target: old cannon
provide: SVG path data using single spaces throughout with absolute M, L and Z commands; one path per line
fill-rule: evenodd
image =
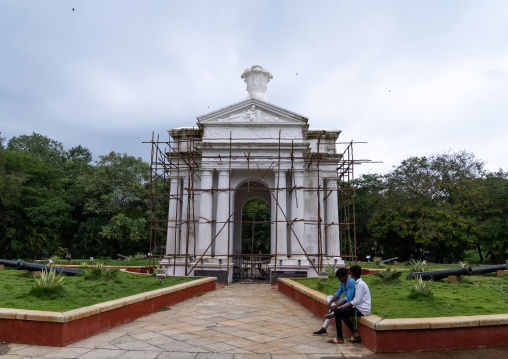
M 467 267 L 461 268 L 450 269 L 419 272 L 412 272 L 407 275 L 407 279 L 415 279 L 416 277 L 420 277 L 424 280 L 429 280 L 433 279 L 435 280 L 449 277 L 450 276 L 470 275 L 473 273 L 473 269 L 468 266 Z
M 393 257 L 395 258 L 391 258 L 379 261 L 380 265 L 382 262 L 383 264 L 387 264 L 394 261 L 398 261 L 398 257 Z
M 81 269 L 65 268 L 61 267 L 51 266 L 46 265 L 27 262 L 7 260 L 1 259 L 0 263 L 8 266 L 16 268 L 19 270 L 38 271 L 42 271 L 43 269 L 48 271 L 52 269 L 56 271 L 57 274 L 62 273 L 68 276 L 73 276 L 79 273 L 83 273 L 85 272 Z
M 499 270 L 505 270 L 507 269 L 507 265 L 506 264 L 502 264 L 500 265 L 492 265 L 476 267 L 472 268 L 472 274 L 483 274 L 487 273 L 496 272 Z

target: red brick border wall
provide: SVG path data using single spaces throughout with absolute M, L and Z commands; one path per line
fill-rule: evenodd
M 63 323 L 9 319 L 0 319 L 0 341 L 14 343 L 19 343 L 36 345 L 57 346 L 62 346 L 98 333 L 118 325 L 126 323 L 143 316 L 153 313 L 166 306 L 170 306 L 181 302 L 191 298 L 199 294 L 215 290 L 216 286 L 216 282 L 213 281 L 201 284 L 125 306 L 86 317 Z
M 406 329 L 401 328 L 392 330 L 376 329 L 378 324 L 374 322 L 368 323 L 371 316 L 360 319 L 368 325 L 358 322 L 358 330 L 361 334 L 362 344 L 377 353 L 388 352 L 422 351 L 429 350 L 443 350 L 508 345 L 508 325 L 506 320 L 507 314 L 499 315 L 502 325 L 466 326 L 450 328 Z M 287 296 L 298 302 L 314 313 L 321 316 L 327 313 L 327 306 L 321 301 L 294 288 L 279 280 L 278 289 Z M 399 324 L 396 319 L 389 319 L 391 327 L 403 326 L 412 319 L 401 319 Z M 421 318 L 413 321 L 423 321 L 427 319 Z M 429 320 L 438 320 L 441 318 L 430 318 Z M 343 330 L 347 333 L 347 328 L 343 325 Z M 379 317 L 379 323 L 384 321 Z

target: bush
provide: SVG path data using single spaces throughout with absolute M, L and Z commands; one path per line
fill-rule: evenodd
M 91 271 L 93 275 L 98 276 L 102 275 L 102 274 L 104 270 L 104 263 L 102 262 L 98 262 L 95 266 L 91 267 Z
M 43 269 L 39 278 L 34 277 L 35 281 L 34 287 L 56 287 L 61 286 L 63 281 L 65 278 L 62 274 L 56 275 L 56 271 L 52 269 L 48 271 L 44 269 Z
M 105 276 L 107 280 L 115 280 L 119 272 L 119 270 L 117 269 L 105 269 L 104 272 Z
M 381 260 L 382 260 L 382 258 L 378 256 L 377 256 L 373 258 L 373 261 L 375 265 L 379 265 Z
M 410 269 L 413 272 L 422 272 L 425 270 L 426 262 L 422 261 L 424 260 L 416 259 L 410 259 L 406 264 Z
M 432 279 L 428 281 L 423 281 L 420 275 L 415 278 L 415 284 L 410 293 L 409 296 L 412 299 L 424 298 L 428 298 L 433 296 L 432 283 Z
M 325 270 L 328 274 L 328 277 L 329 279 L 333 279 L 335 277 L 336 269 L 335 265 L 329 264 L 327 266 L 326 264 Z
M 400 277 L 402 273 L 400 270 L 396 269 L 388 269 L 388 270 L 380 272 L 378 272 L 375 274 L 376 276 L 385 280 L 394 280 Z
M 48 271 L 43 269 L 39 278 L 34 277 L 35 281 L 34 285 L 31 289 L 29 294 L 41 299 L 48 300 L 46 299 L 52 300 L 62 296 L 64 292 L 63 288 L 62 283 L 65 278 L 62 274 L 56 275 L 56 271 L 52 269 Z

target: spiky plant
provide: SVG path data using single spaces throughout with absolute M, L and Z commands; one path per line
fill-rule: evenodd
M 373 261 L 375 265 L 379 265 L 381 260 L 382 260 L 382 258 L 378 256 L 377 256 L 373 258 Z
M 102 262 L 97 262 L 96 265 L 91 268 L 92 273 L 97 276 L 100 276 L 103 272 L 105 268 L 104 267 L 104 263 Z
M 333 279 L 335 277 L 336 269 L 335 265 L 329 264 L 328 263 L 325 267 L 325 271 L 328 273 L 328 277 L 329 279 Z
M 434 280 L 430 279 L 429 281 L 423 281 L 421 276 L 417 276 L 415 279 L 415 283 L 413 288 L 411 289 L 410 298 L 424 298 L 433 296 L 432 281 Z
M 410 269 L 413 272 L 422 272 L 425 270 L 426 262 L 422 261 L 424 260 L 416 259 L 410 259 L 406 264 Z
M 385 271 L 375 273 L 377 274 L 375 275 L 385 280 L 392 280 L 396 279 L 400 277 L 402 273 L 401 271 L 395 268 L 396 269 L 388 269 Z
M 34 277 L 35 281 L 34 287 L 52 288 L 56 287 L 61 286 L 63 281 L 65 278 L 61 273 L 57 275 L 55 270 L 51 269 L 48 271 L 44 269 L 41 272 L 41 273 L 40 277 Z

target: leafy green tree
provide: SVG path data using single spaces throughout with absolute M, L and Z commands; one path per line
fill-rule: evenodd
M 264 199 L 254 198 L 246 202 L 242 211 L 242 252 L 256 254 L 260 251 L 264 254 L 270 253 L 270 220 L 270 208 Z
M 80 244 L 80 248 L 91 248 L 91 243 L 101 243 L 101 247 L 96 249 L 105 254 L 113 256 L 124 251 L 138 251 L 147 249 L 149 233 L 146 219 L 149 212 L 149 190 L 148 186 L 149 174 L 149 165 L 140 158 L 112 152 L 105 156 L 100 156 L 95 166 L 78 178 L 78 185 L 81 190 L 84 201 L 84 207 L 83 211 L 89 218 L 80 226 L 78 234 L 78 241 L 86 241 Z M 96 226 L 100 224 L 100 229 Z
M 411 157 L 405 160 L 391 172 L 384 177 L 385 188 L 382 197 L 368 222 L 368 228 L 374 237 L 378 238 L 385 253 L 406 258 L 413 255 L 418 256 L 424 250 L 434 251 L 438 261 L 448 260 L 455 261 L 462 258 L 466 249 L 470 248 L 474 240 L 476 221 L 472 215 L 473 207 L 468 195 L 477 180 L 485 177 L 484 163 L 476 160 L 473 154 L 463 151 L 426 157 Z

